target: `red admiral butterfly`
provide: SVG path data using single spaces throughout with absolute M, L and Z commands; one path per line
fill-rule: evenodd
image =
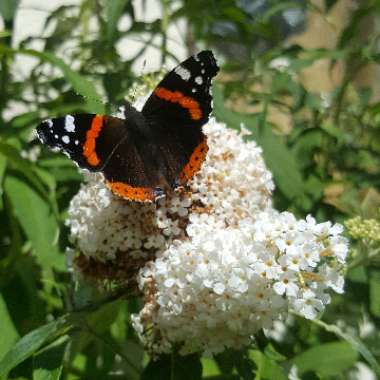
M 153 201 L 155 197 L 185 184 L 199 169 L 206 156 L 208 150 L 207 139 L 201 128 L 208 120 L 212 109 L 210 92 L 211 80 L 219 70 L 212 51 L 204 51 L 187 59 L 166 75 L 147 100 L 140 113 L 127 102 L 125 113 L 125 120 L 107 115 L 83 114 L 68 115 L 43 121 L 36 129 L 41 141 L 50 147 L 62 150 L 81 167 L 93 172 L 100 171 L 104 174 L 107 186 L 117 195 L 131 200 L 142 201 Z

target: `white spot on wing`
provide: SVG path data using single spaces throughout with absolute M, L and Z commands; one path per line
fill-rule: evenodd
M 185 80 L 183 81 L 188 81 L 190 79 L 191 75 L 190 71 L 183 67 L 183 66 L 179 66 L 173 71 L 182 78 L 181 79 Z
M 197 91 L 196 88 L 192 88 L 192 92 L 195 93 Z
M 79 144 L 79 140 L 75 140 L 74 144 L 75 142 L 75 145 L 77 145 Z
M 202 85 L 203 81 L 202 77 L 201 76 L 197 76 L 195 79 L 195 81 L 198 85 Z
M 51 119 L 47 119 L 46 121 L 45 119 L 45 123 L 49 126 L 47 127 L 51 128 L 53 127 L 53 121 Z
M 205 73 L 205 69 L 202 69 L 201 72 L 203 75 Z
M 58 135 L 56 134 L 54 135 L 55 139 L 58 139 Z
M 74 117 L 71 115 L 67 115 L 65 118 L 65 125 L 64 127 L 67 132 L 74 132 L 75 130 Z
M 63 137 L 62 135 L 62 140 L 65 144 L 69 144 L 70 140 L 69 136 L 65 135 Z

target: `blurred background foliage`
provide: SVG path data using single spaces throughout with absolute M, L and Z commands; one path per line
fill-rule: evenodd
M 380 259 L 380 109 L 379 64 L 380 0 L 305 0 L 287 1 L 265 0 L 158 0 L 162 16 L 146 21 L 136 16 L 136 3 L 149 13 L 149 3 L 144 0 L 80 0 L 58 7 L 47 15 L 43 33 L 15 42 L 15 20 L 22 4 L 15 0 L 0 0 L 0 11 L 3 22 L 0 41 L 0 378 L 27 379 L 276 379 L 296 378 L 295 364 L 301 379 L 374 379 L 380 376 Z M 159 52 L 160 65 L 172 66 L 180 60 L 170 47 L 168 29 L 179 22 L 178 32 L 188 55 L 206 47 L 214 51 L 222 67 L 214 86 L 214 115 L 235 129 L 243 123 L 263 149 L 267 165 L 273 173 L 277 188 L 274 197 L 276 207 L 303 216 L 311 212 L 321 221 L 326 219 L 346 223 L 352 242 L 345 295 L 334 297 L 321 321 L 311 322 L 293 316 L 287 326 L 278 326 L 277 333 L 257 337 L 256 344 L 243 352 L 227 352 L 214 358 L 169 356 L 153 363 L 139 344 L 129 323 L 129 315 L 139 309 L 139 299 L 123 299 L 113 289 L 105 298 L 90 287 L 75 287 L 66 268 L 64 250 L 69 244 L 64 222 L 69 199 L 78 191 L 81 178 L 73 164 L 66 157 L 48 152 L 36 141 L 33 131 L 40 118 L 75 112 L 113 112 L 141 79 L 133 65 L 152 46 Z M 130 59 L 122 58 L 118 46 L 137 39 L 143 43 Z M 33 63 L 28 73 L 20 73 L 16 67 L 20 57 L 28 57 Z

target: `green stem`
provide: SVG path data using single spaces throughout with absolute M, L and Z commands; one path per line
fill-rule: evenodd
M 140 375 L 140 371 L 138 367 L 133 363 L 131 361 L 122 351 L 119 347 L 116 347 L 115 343 L 110 341 L 103 336 L 99 335 L 88 323 L 84 322 L 83 326 L 88 333 L 89 333 L 104 344 L 109 347 L 112 351 L 113 352 L 121 357 L 133 370 L 138 376 Z
M 369 253 L 366 257 L 360 259 L 352 262 L 347 266 L 348 270 L 355 268 L 364 264 L 366 264 L 370 262 L 375 257 L 380 255 L 380 248 L 377 248 Z
M 8 54 L 4 52 L 1 58 L 0 83 L 0 121 L 3 121 L 3 112 L 9 99 L 8 93 L 10 81 L 9 68 L 9 58 Z M 4 20 L 5 28 L 6 30 L 10 31 L 11 35 L 4 38 L 4 45 L 9 48 L 11 48 L 12 42 L 12 37 L 14 25 L 14 20 L 13 19 L 9 20 Z
M 161 65 L 165 64 L 166 59 L 167 55 L 167 31 L 169 23 L 169 4 L 170 4 L 169 0 L 162 0 L 162 9 L 161 30 L 162 41 L 161 46 Z
M 379 376 L 380 374 L 380 365 L 375 357 L 372 353 L 358 337 L 350 335 L 350 334 L 345 332 L 335 325 L 328 324 L 320 320 L 311 320 L 309 321 L 322 328 L 326 331 L 334 334 L 340 338 L 346 341 L 357 351 L 358 351 L 371 367 L 374 372 Z M 294 312 L 291 314 L 303 318 L 298 314 Z

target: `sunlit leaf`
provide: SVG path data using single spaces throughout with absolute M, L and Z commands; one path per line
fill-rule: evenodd
M 49 62 L 60 69 L 64 75 L 65 79 L 69 81 L 75 91 L 85 99 L 91 112 L 101 114 L 105 112 L 105 107 L 100 96 L 97 93 L 97 91 L 94 85 L 80 74 L 71 69 L 71 67 L 62 60 L 53 54 L 49 52 L 41 52 L 34 50 L 24 49 L 19 51 L 20 53 L 37 57 L 44 61 Z
M 49 323 L 37 329 L 32 331 L 23 337 L 8 351 L 0 362 L 0 378 L 6 376 L 8 372 L 26 359 L 32 355 L 46 343 L 50 340 L 52 340 L 66 334 L 70 327 L 63 317 L 55 321 Z
M 0 295 L 0 320 L 1 325 L 0 329 L 1 333 L 0 356 L 0 360 L 4 355 L 11 347 L 19 337 L 18 332 L 9 314 L 7 306 L 1 294 Z
M 8 165 L 20 172 L 33 186 L 39 193 L 48 199 L 48 195 L 45 189 L 40 182 L 33 173 L 34 169 L 33 164 L 28 160 L 21 157 L 20 152 L 16 148 L 11 145 L 6 143 L 0 142 L 0 153 L 7 158 Z
M 372 314 L 378 318 L 380 318 L 380 270 L 376 270 L 374 268 L 370 270 L 369 275 L 369 290 L 370 302 L 369 307 Z
M 203 375 L 204 377 L 211 376 L 216 376 L 221 374 L 221 372 L 216 363 L 212 358 L 209 358 L 203 357 L 201 362 L 202 362 L 203 371 Z
M 265 356 L 263 353 L 257 350 L 249 350 L 249 356 L 255 363 L 257 367 L 256 374 L 256 378 L 266 380 L 286 380 L 287 377 L 283 369 L 279 364 Z
M 58 341 L 49 346 L 42 351 L 37 354 L 33 359 L 33 380 L 60 380 L 63 366 L 63 360 L 64 350 L 66 346 L 66 341 L 62 342 Z
M 17 9 L 20 2 L 20 0 L 1 0 L 0 3 L 0 13 L 4 20 L 8 21 L 13 19 Z
M 107 38 L 111 43 L 117 30 L 117 25 L 119 20 L 123 14 L 123 9 L 124 11 L 125 7 L 130 0 L 113 0 L 111 1 L 107 1 L 105 6 L 106 10 L 107 24 Z
M 320 345 L 317 345 L 301 353 L 292 360 L 292 364 L 296 365 L 298 370 L 298 374 L 301 375 L 306 372 L 311 371 L 321 374 L 323 376 L 336 376 L 353 366 L 357 359 L 357 353 L 351 346 L 351 345 L 345 342 L 333 342 Z
M 63 256 L 58 253 L 57 241 L 58 233 L 58 225 L 49 205 L 40 195 L 23 181 L 13 176 L 8 176 L 5 181 L 5 189 L 7 197 L 9 198 L 15 213 L 25 233 L 32 243 L 37 260 L 43 267 L 48 268 L 54 267 L 60 269 L 64 269 L 64 261 Z
M 376 358 L 363 342 L 357 337 L 347 332 L 342 331 L 338 326 L 334 325 L 328 324 L 320 320 L 313 320 L 312 322 L 320 326 L 330 333 L 333 333 L 350 344 L 352 348 L 361 354 L 371 367 L 374 372 L 380 377 L 380 366 Z M 332 352 L 330 357 L 334 358 L 334 352 Z
M 21 54 L 36 57 L 45 62 L 48 62 L 61 70 L 65 78 L 72 86 L 75 91 L 84 98 L 87 104 L 88 104 L 89 112 L 97 113 L 101 114 L 105 112 L 105 107 L 100 96 L 98 94 L 94 84 L 75 71 L 61 59 L 52 53 L 47 51 L 43 52 L 31 49 L 24 49 L 14 50 L 0 45 L 0 52 L 5 52 L 11 54 Z
M 0 209 L 4 208 L 3 207 L 3 202 L 2 198 L 3 192 L 3 181 L 7 163 L 6 161 L 6 157 L 4 155 L 0 154 Z
M 238 129 L 243 125 L 252 132 L 252 138 L 263 148 L 264 158 L 267 165 L 274 175 L 275 182 L 284 194 L 290 199 L 302 197 L 303 193 L 303 181 L 301 175 L 299 166 L 296 160 L 295 154 L 286 146 L 282 138 L 274 134 L 270 125 L 264 121 L 264 125 L 259 132 L 259 126 L 261 122 L 260 117 L 255 116 L 241 115 L 225 108 L 224 102 L 223 93 L 220 87 L 214 86 L 214 114 L 220 120 L 226 122 L 228 126 Z

